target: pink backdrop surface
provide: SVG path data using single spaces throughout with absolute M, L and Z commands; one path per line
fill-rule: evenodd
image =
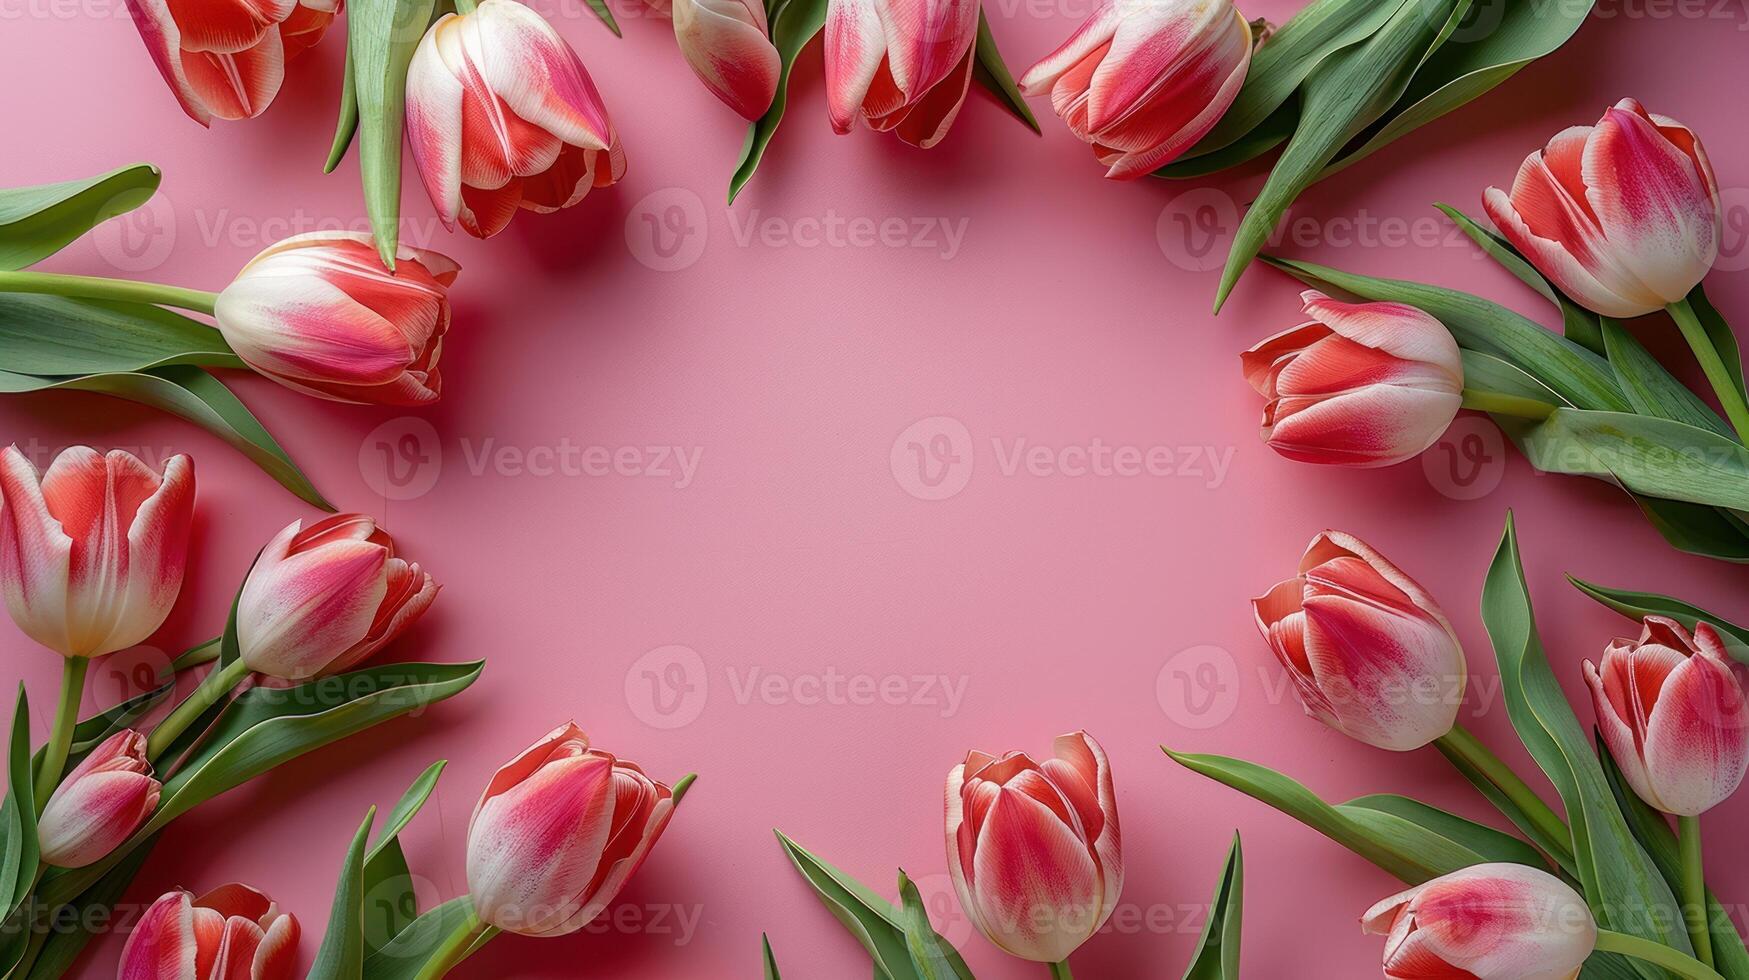
M 696 770 L 701 779 L 606 927 L 558 940 L 498 939 L 457 977 L 757 976 L 759 932 L 769 931 L 787 977 L 865 977 L 867 961 L 791 870 L 770 834 L 775 826 L 883 890 L 901 865 L 925 887 L 938 923 L 984 978 L 1043 976 L 976 937 L 949 895 L 941 834 L 942 776 L 970 748 L 1047 750 L 1051 735 L 1085 726 L 1111 753 L 1127 851 L 1124 909 L 1072 962 L 1083 978 L 1175 977 L 1188 956 L 1230 834 L 1244 832 L 1248 864 L 1244 974 L 1259 978 L 1376 976 L 1378 941 L 1360 937 L 1355 917 L 1397 885 L 1385 875 L 1270 809 L 1173 766 L 1157 744 L 1242 756 L 1292 773 L 1329 798 L 1398 790 L 1491 822 L 1494 816 L 1431 751 L 1395 756 L 1350 743 L 1304 717 L 1254 629 L 1247 599 L 1292 572 L 1305 541 L 1327 525 L 1360 533 L 1440 596 L 1469 651 L 1473 679 L 1463 719 L 1520 765 L 1477 607 L 1481 581 L 1509 506 L 1517 511 L 1544 638 L 1562 681 L 1591 720 L 1578 665 L 1630 625 L 1567 587 L 1562 573 L 1675 594 L 1744 617 L 1749 571 L 1675 553 L 1606 485 L 1536 475 L 1471 417 L 1423 460 L 1376 472 L 1291 465 L 1257 441 L 1258 402 L 1238 374 L 1237 351 L 1299 320 L 1295 283 L 1254 268 L 1218 321 L 1207 313 L 1233 209 L 1261 187 L 1261 171 L 1206 185 L 1111 184 L 1054 117 L 1037 139 L 976 91 L 948 140 L 926 153 L 865 132 L 837 139 L 826 122 L 817 50 L 797 70 L 790 118 L 739 204 L 721 204 L 744 128 L 689 75 L 666 25 L 621 4 L 626 37 L 616 41 L 577 0 L 543 2 L 601 87 L 631 159 L 625 182 L 553 217 L 525 214 L 489 244 L 443 232 L 415 184 L 406 193 L 405 238 L 461 260 L 442 403 L 420 414 L 314 402 L 254 376 L 228 378 L 337 504 L 379 516 L 445 586 L 434 609 L 397 648 L 405 657 L 490 660 L 481 682 L 459 699 L 303 759 L 180 820 L 141 873 L 129 900 L 241 878 L 267 890 L 305 923 L 305 962 L 319 942 L 343 848 L 367 805 L 389 803 L 430 760 L 452 760 L 434 801 L 404 837 L 427 902 L 464 892 L 465 829 L 478 791 L 495 767 L 553 725 L 574 718 L 603 746 L 670 780 Z M 47 182 L 147 159 L 164 168 L 163 190 L 141 217 L 111 223 L 44 267 L 219 288 L 252 253 L 286 233 L 363 224 L 354 159 L 323 177 L 342 47 L 334 37 L 291 68 L 280 99 L 262 119 L 203 130 L 180 114 L 117 0 L 10 0 L 0 50 L 9 137 L 0 183 Z M 1476 254 L 1430 207 L 1445 200 L 1477 213 L 1484 185 L 1508 182 L 1524 154 L 1626 94 L 1685 121 L 1705 137 L 1734 217 L 1711 294 L 1740 321 L 1749 317 L 1749 140 L 1737 95 L 1749 13 L 1726 5 L 1605 3 L 1572 44 L 1487 99 L 1411 136 L 1305 196 L 1282 250 L 1347 268 L 1468 288 L 1548 320 L 1537 298 Z M 200 492 L 195 559 L 181 603 L 154 643 L 175 650 L 213 635 L 250 556 L 276 528 L 316 512 L 198 429 L 101 396 L 50 394 L 0 401 L 0 435 L 38 458 L 74 442 L 196 457 Z M 1017 72 L 1067 34 L 1089 0 L 992 0 L 994 29 Z M 1707 819 L 1709 873 L 1726 896 L 1749 897 L 1748 795 Z M 0 648 L 39 706 L 51 703 L 59 664 L 4 624 Z M 1158 450 L 1152 476 L 1083 474 L 1077 464 L 1096 447 Z M 81 963 L 79 977 L 112 976 L 121 939 L 110 936 Z M 99 666 L 89 705 L 113 701 L 126 671 Z M 1244 8 L 1281 22 L 1298 4 L 1276 0 Z M 1640 331 L 1660 352 L 1677 353 L 1661 320 Z

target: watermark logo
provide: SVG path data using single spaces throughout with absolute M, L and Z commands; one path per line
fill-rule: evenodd
M 901 488 L 917 499 L 933 501 L 949 499 L 963 491 L 971 479 L 974 467 L 974 448 L 970 432 L 961 421 L 947 416 L 935 416 L 917 421 L 900 433 L 892 445 L 889 462 L 892 475 Z
M 703 200 L 691 190 L 681 187 L 669 187 L 652 192 L 640 200 L 628 213 L 624 228 L 626 243 L 633 257 L 644 266 L 659 272 L 673 272 L 685 269 L 696 263 L 704 252 L 708 239 L 708 217 Z
M 438 434 L 430 421 L 414 416 L 403 416 L 383 423 L 371 431 L 360 444 L 358 458 L 360 473 L 367 486 L 387 500 L 404 501 L 422 497 L 434 488 L 442 470 L 442 447 Z
M 1738 272 L 1749 268 L 1749 188 L 1734 187 L 1724 189 L 1720 196 L 1720 230 L 1719 253 L 1713 268 L 1725 271 Z
M 627 703 L 635 717 L 653 728 L 669 730 L 689 725 L 702 714 L 708 697 L 709 679 L 705 663 L 696 650 L 680 645 L 667 645 L 650 650 L 635 660 L 627 670 L 624 680 L 624 692 Z
M 1504 477 L 1507 455 L 1502 434 L 1496 425 L 1486 417 L 1462 416 L 1454 420 L 1440 440 L 1420 456 L 1425 477 L 1433 488 L 1448 498 L 1461 501 L 1477 500 L 1492 494 Z
M 1231 653 L 1219 646 L 1199 645 L 1180 651 L 1165 662 L 1156 678 L 1156 698 L 1166 716 L 1182 728 L 1199 731 L 1214 728 L 1228 721 L 1237 709 L 1241 688 L 1238 665 Z
M 1156 225 L 1156 238 L 1162 252 L 1172 264 L 1187 271 L 1204 272 L 1219 268 L 1224 264 L 1227 250 L 1224 246 L 1230 241 L 1239 223 L 1238 205 L 1232 197 L 1220 189 L 1210 187 L 1189 190 L 1177 195 L 1163 208 Z
M 91 231 L 93 245 L 101 258 L 119 272 L 137 274 L 156 270 L 170 257 L 176 242 L 177 223 L 175 210 L 165 195 L 158 194 L 136 209 L 99 224 Z

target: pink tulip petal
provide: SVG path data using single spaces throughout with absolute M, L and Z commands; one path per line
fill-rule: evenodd
M 476 25 L 477 35 L 465 34 L 470 61 L 490 88 L 518 118 L 568 144 L 604 151 L 616 140 L 602 99 L 580 59 L 552 26 L 535 11 L 515 0 L 484 0 L 473 14 L 463 19 L 464 25 Z M 541 168 L 518 172 L 522 177 L 540 172 Z
M 1705 812 L 1735 793 L 1749 769 L 1749 727 L 1745 726 L 1746 705 L 1742 688 L 1727 666 L 1705 655 L 1691 656 L 1668 675 L 1648 721 L 1644 752 L 1645 764 L 1657 800 L 1666 812 L 1692 816 Z
M 181 59 L 182 72 L 194 97 L 214 116 L 229 120 L 252 118 L 264 112 L 276 97 L 284 78 L 284 47 L 276 28 L 270 31 L 253 47 L 233 53 L 183 52 Z
M 876 0 L 828 0 L 827 15 L 823 26 L 826 94 L 829 116 L 834 130 L 841 134 L 848 133 L 862 110 L 865 98 L 887 55 L 887 42 Z
M 1630 722 L 1614 707 L 1597 667 L 1589 659 L 1583 666 L 1584 677 L 1592 692 L 1596 719 L 1601 736 L 1623 776 L 1638 797 L 1649 802 L 1657 798 L 1641 756 L 1641 739 Z
M 764 114 L 774 98 L 781 69 L 781 57 L 768 38 L 762 2 L 749 5 L 738 0 L 679 0 L 674 7 L 674 29 L 679 47 L 696 75 L 716 97 L 746 119 L 755 120 Z
M 176 891 L 160 897 L 148 907 L 130 932 L 122 950 L 117 980 L 193 980 L 200 976 L 197 971 L 194 913 L 188 892 Z
M 296 0 L 168 0 L 169 9 L 181 32 L 181 46 L 185 51 L 235 54 L 253 47 L 291 15 L 296 6 Z
M 1111 42 L 1123 17 L 1115 0 L 1102 0 L 1094 12 L 1054 51 L 1035 64 L 1022 75 L 1017 86 L 1024 95 L 1035 96 L 1049 91 L 1066 72 L 1080 68 L 1090 73 L 1099 62 L 1089 56 L 1103 51 Z
M 74 543 L 49 511 L 36 469 L 14 445 L 0 451 L 0 587 L 13 620 L 36 642 L 62 653 L 72 650 L 68 611 L 68 588 Z
M 1437 442 L 1461 406 L 1461 395 L 1375 384 L 1361 390 L 1328 397 L 1292 396 L 1272 403 L 1273 422 L 1266 423 L 1262 436 L 1276 452 L 1299 461 L 1364 467 L 1393 465 L 1418 454 Z
M 128 9 L 155 65 L 186 114 L 204 126 L 210 126 L 212 115 L 193 88 L 183 67 L 180 45 L 181 34 L 171 14 L 166 0 L 127 0 Z
M 250 968 L 249 980 L 293 980 L 297 975 L 298 948 L 300 936 L 300 927 L 295 917 L 288 915 L 279 915 L 272 920 L 256 949 Z
M 1329 326 L 1336 333 L 1354 343 L 1381 351 L 1402 361 L 1435 369 L 1430 375 L 1412 374 L 1418 383 L 1442 378 L 1451 392 L 1461 391 L 1463 384 L 1458 347 L 1450 332 L 1436 319 L 1416 307 L 1395 303 L 1342 303 L 1314 290 L 1309 290 L 1302 294 L 1305 314 Z
M 1098 866 L 1088 849 L 1052 811 L 1025 794 L 1004 790 L 997 795 L 974 848 L 976 919 L 992 942 L 1013 955 L 1041 962 L 1057 962 L 1064 959 L 1096 930 L 1105 889 Z
M 268 543 L 239 595 L 237 630 L 242 654 L 253 670 L 293 681 L 319 675 L 332 658 L 343 653 L 365 637 L 388 588 L 384 571 L 389 549 L 370 541 L 332 541 L 317 550 L 291 554 L 288 547 L 302 527 L 295 521 Z
M 457 15 L 451 12 L 440 18 L 417 48 L 409 66 L 406 105 L 407 140 L 428 195 L 445 226 L 453 231 L 461 208 L 461 162 L 464 137 L 462 118 L 463 85 L 440 54 L 441 38 L 454 34 Z
M 596 755 L 553 759 L 518 783 L 482 800 L 471 829 L 468 853 L 468 881 L 474 902 L 483 919 L 506 930 L 529 935 L 552 935 L 581 910 L 600 855 L 610 835 L 612 815 L 612 760 Z
M 980 6 L 976 0 L 886 0 L 876 8 L 881 18 L 886 41 L 887 61 L 895 86 L 906 95 L 908 104 L 919 102 L 925 94 L 961 71 L 961 64 L 972 47 L 976 37 Z
M 946 135 L 964 104 L 969 88 L 974 66 L 974 51 L 968 47 L 957 69 L 899 114 L 891 127 L 880 121 L 873 123 L 877 130 L 892 129 L 902 141 L 922 149 L 932 148 Z

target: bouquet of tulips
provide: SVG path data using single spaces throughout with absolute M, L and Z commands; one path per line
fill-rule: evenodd
M 61 977 L 89 939 L 88 924 L 103 921 L 175 817 L 316 748 L 455 696 L 477 680 L 484 663 L 362 665 L 415 621 L 435 599 L 439 587 L 420 565 L 398 556 L 393 539 L 366 515 L 339 514 L 311 523 L 295 520 L 264 546 L 243 581 L 222 634 L 166 664 L 137 696 L 81 718 L 91 661 L 137 645 L 158 631 L 181 591 L 196 500 L 194 466 L 188 456 L 173 456 L 159 473 L 128 453 L 76 447 L 60 453 L 43 473 L 15 447 L 0 450 L 0 594 L 20 631 L 64 660 L 64 677 L 46 744 L 30 745 L 30 706 L 21 686 L 6 755 L 7 790 L 0 820 L 0 975 L 20 980 Z M 144 945 L 196 919 L 238 924 L 263 963 L 296 948 L 296 923 L 248 888 L 226 886 L 198 901 L 180 891 L 160 901 L 132 939 Z M 143 721 L 201 667 L 206 675 L 154 724 Z M 233 943 L 231 957 L 248 957 Z
M 1621 486 L 1668 541 L 1683 551 L 1736 562 L 1749 562 L 1749 402 L 1738 345 L 1729 326 L 1705 295 L 1702 283 L 1717 257 L 1723 224 L 1718 184 L 1699 137 L 1673 119 L 1650 113 L 1631 98 L 1610 109 L 1596 126 L 1569 128 L 1525 160 L 1510 191 L 1489 188 L 1483 203 L 1501 233 L 1497 236 L 1451 207 L 1443 210 L 1486 254 L 1546 298 L 1564 326 L 1558 333 L 1486 299 L 1437 286 L 1372 278 L 1286 258 L 1267 261 L 1311 285 L 1373 301 L 1349 305 L 1309 291 L 1304 308 L 1312 321 L 1266 340 L 1242 355 L 1247 379 L 1267 399 L 1261 435 L 1280 454 L 1307 462 L 1379 467 L 1412 458 L 1435 443 L 1461 407 L 1488 413 L 1534 466 L 1543 471 L 1590 476 Z M 1702 368 L 1718 408 L 1677 380 L 1624 325 L 1623 320 L 1666 310 Z

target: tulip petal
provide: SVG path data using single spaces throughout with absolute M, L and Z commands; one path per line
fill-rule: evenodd
M 890 123 L 886 120 L 872 120 L 873 128 L 880 130 L 892 129 L 902 141 L 922 149 L 932 148 L 946 135 L 964 104 L 969 88 L 974 66 L 974 50 L 968 48 L 955 72 L 927 91 L 922 97 L 899 112 Z
M 1644 751 L 1646 769 L 1661 810 L 1690 817 L 1704 812 L 1735 793 L 1749 770 L 1749 728 L 1743 691 L 1730 668 L 1708 656 L 1690 656 L 1667 677 L 1648 721 Z
M 285 54 L 281 37 L 276 29 L 270 31 L 253 47 L 233 53 L 183 52 L 181 56 L 182 72 L 194 96 L 214 116 L 229 120 L 252 118 L 264 112 L 275 98 L 283 82 Z
M 64 654 L 72 649 L 69 631 L 68 588 L 74 543 L 51 513 L 43 495 L 37 470 L 14 445 L 0 451 L 0 587 L 13 620 L 36 642 Z
M 745 3 L 740 0 L 678 0 L 673 9 L 673 25 L 678 45 L 696 75 L 716 97 L 746 119 L 757 120 L 768 109 L 774 97 L 781 68 L 781 58 L 769 39 L 763 3 Z
M 996 796 L 978 838 L 973 856 L 976 883 L 977 920 L 991 941 L 1014 956 L 1041 962 L 1060 962 L 1095 932 L 1104 890 L 1099 868 L 1088 849 L 1050 809 L 1027 794 L 1003 790 Z
M 530 935 L 557 934 L 582 909 L 589 885 L 610 832 L 612 817 L 612 760 L 595 754 L 550 761 L 520 782 L 482 800 L 470 834 L 468 861 L 469 891 L 482 918 L 507 931 Z
M 1280 399 L 1269 408 L 1273 421 L 1265 423 L 1262 437 L 1272 448 L 1288 458 L 1305 462 L 1370 467 L 1393 465 L 1421 453 L 1438 441 L 1461 406 L 1461 395 L 1387 385 L 1375 385 L 1329 397 L 1296 397 Z
M 210 126 L 212 114 L 194 90 L 183 67 L 180 45 L 181 33 L 171 14 L 166 0 L 127 0 L 128 9 L 155 65 L 186 114 L 204 126 Z
M 826 94 L 829 117 L 833 128 L 839 134 L 848 133 L 862 110 L 864 100 L 876 74 L 887 56 L 886 36 L 875 0 L 828 0 L 827 13 L 823 28 Z
M 332 657 L 345 652 L 366 636 L 387 589 L 384 569 L 389 550 L 370 541 L 336 541 L 316 551 L 289 553 L 289 544 L 302 525 L 295 521 L 268 543 L 246 581 L 239 596 L 237 626 L 239 644 L 252 670 L 290 680 L 301 680 L 318 675 Z M 320 655 L 313 663 L 311 653 Z
M 167 0 L 170 12 L 181 31 L 181 46 L 185 51 L 233 54 L 252 48 L 291 15 L 296 6 L 296 0 Z
M 1381 351 L 1410 364 L 1425 367 L 1429 373 L 1412 375 L 1417 383 L 1444 380 L 1446 387 L 1439 389 L 1460 392 L 1463 386 L 1460 352 L 1453 336 L 1438 320 L 1419 309 L 1405 304 L 1383 302 L 1343 303 L 1313 289 L 1301 294 L 1305 314 L 1327 325 L 1337 334 L 1356 344 Z
M 188 892 L 176 891 L 160 897 L 147 908 L 129 934 L 122 950 L 117 980 L 197 980 L 196 943 L 193 910 Z
M 256 949 L 249 973 L 251 980 L 293 980 L 297 975 L 296 971 L 300 930 L 297 920 L 292 915 L 280 915 L 272 919 Z
M 1101 0 L 1100 6 L 1055 50 L 1035 64 L 1023 74 L 1018 84 L 1020 91 L 1026 96 L 1037 96 L 1052 88 L 1063 75 L 1073 69 L 1084 67 L 1091 71 L 1092 66 L 1085 64 L 1091 55 L 1104 49 L 1112 40 L 1122 19 L 1117 3 L 1113 0 Z
M 461 162 L 464 137 L 462 118 L 463 85 L 445 63 L 438 39 L 456 30 L 454 24 L 458 15 L 447 12 L 432 26 L 416 49 L 409 66 L 406 105 L 406 126 L 409 146 L 429 197 L 446 228 L 454 229 L 461 207 Z
M 477 26 L 477 35 L 468 38 L 468 56 L 489 87 L 518 118 L 568 144 L 604 151 L 614 142 L 614 131 L 602 100 L 582 62 L 549 22 L 530 8 L 514 0 L 486 0 L 462 23 Z M 518 173 L 525 177 L 539 170 Z
M 910 102 L 917 102 L 927 92 L 957 73 L 959 66 L 975 40 L 980 7 L 976 0 L 888 0 L 876 6 L 886 38 L 887 61 L 894 83 Z

